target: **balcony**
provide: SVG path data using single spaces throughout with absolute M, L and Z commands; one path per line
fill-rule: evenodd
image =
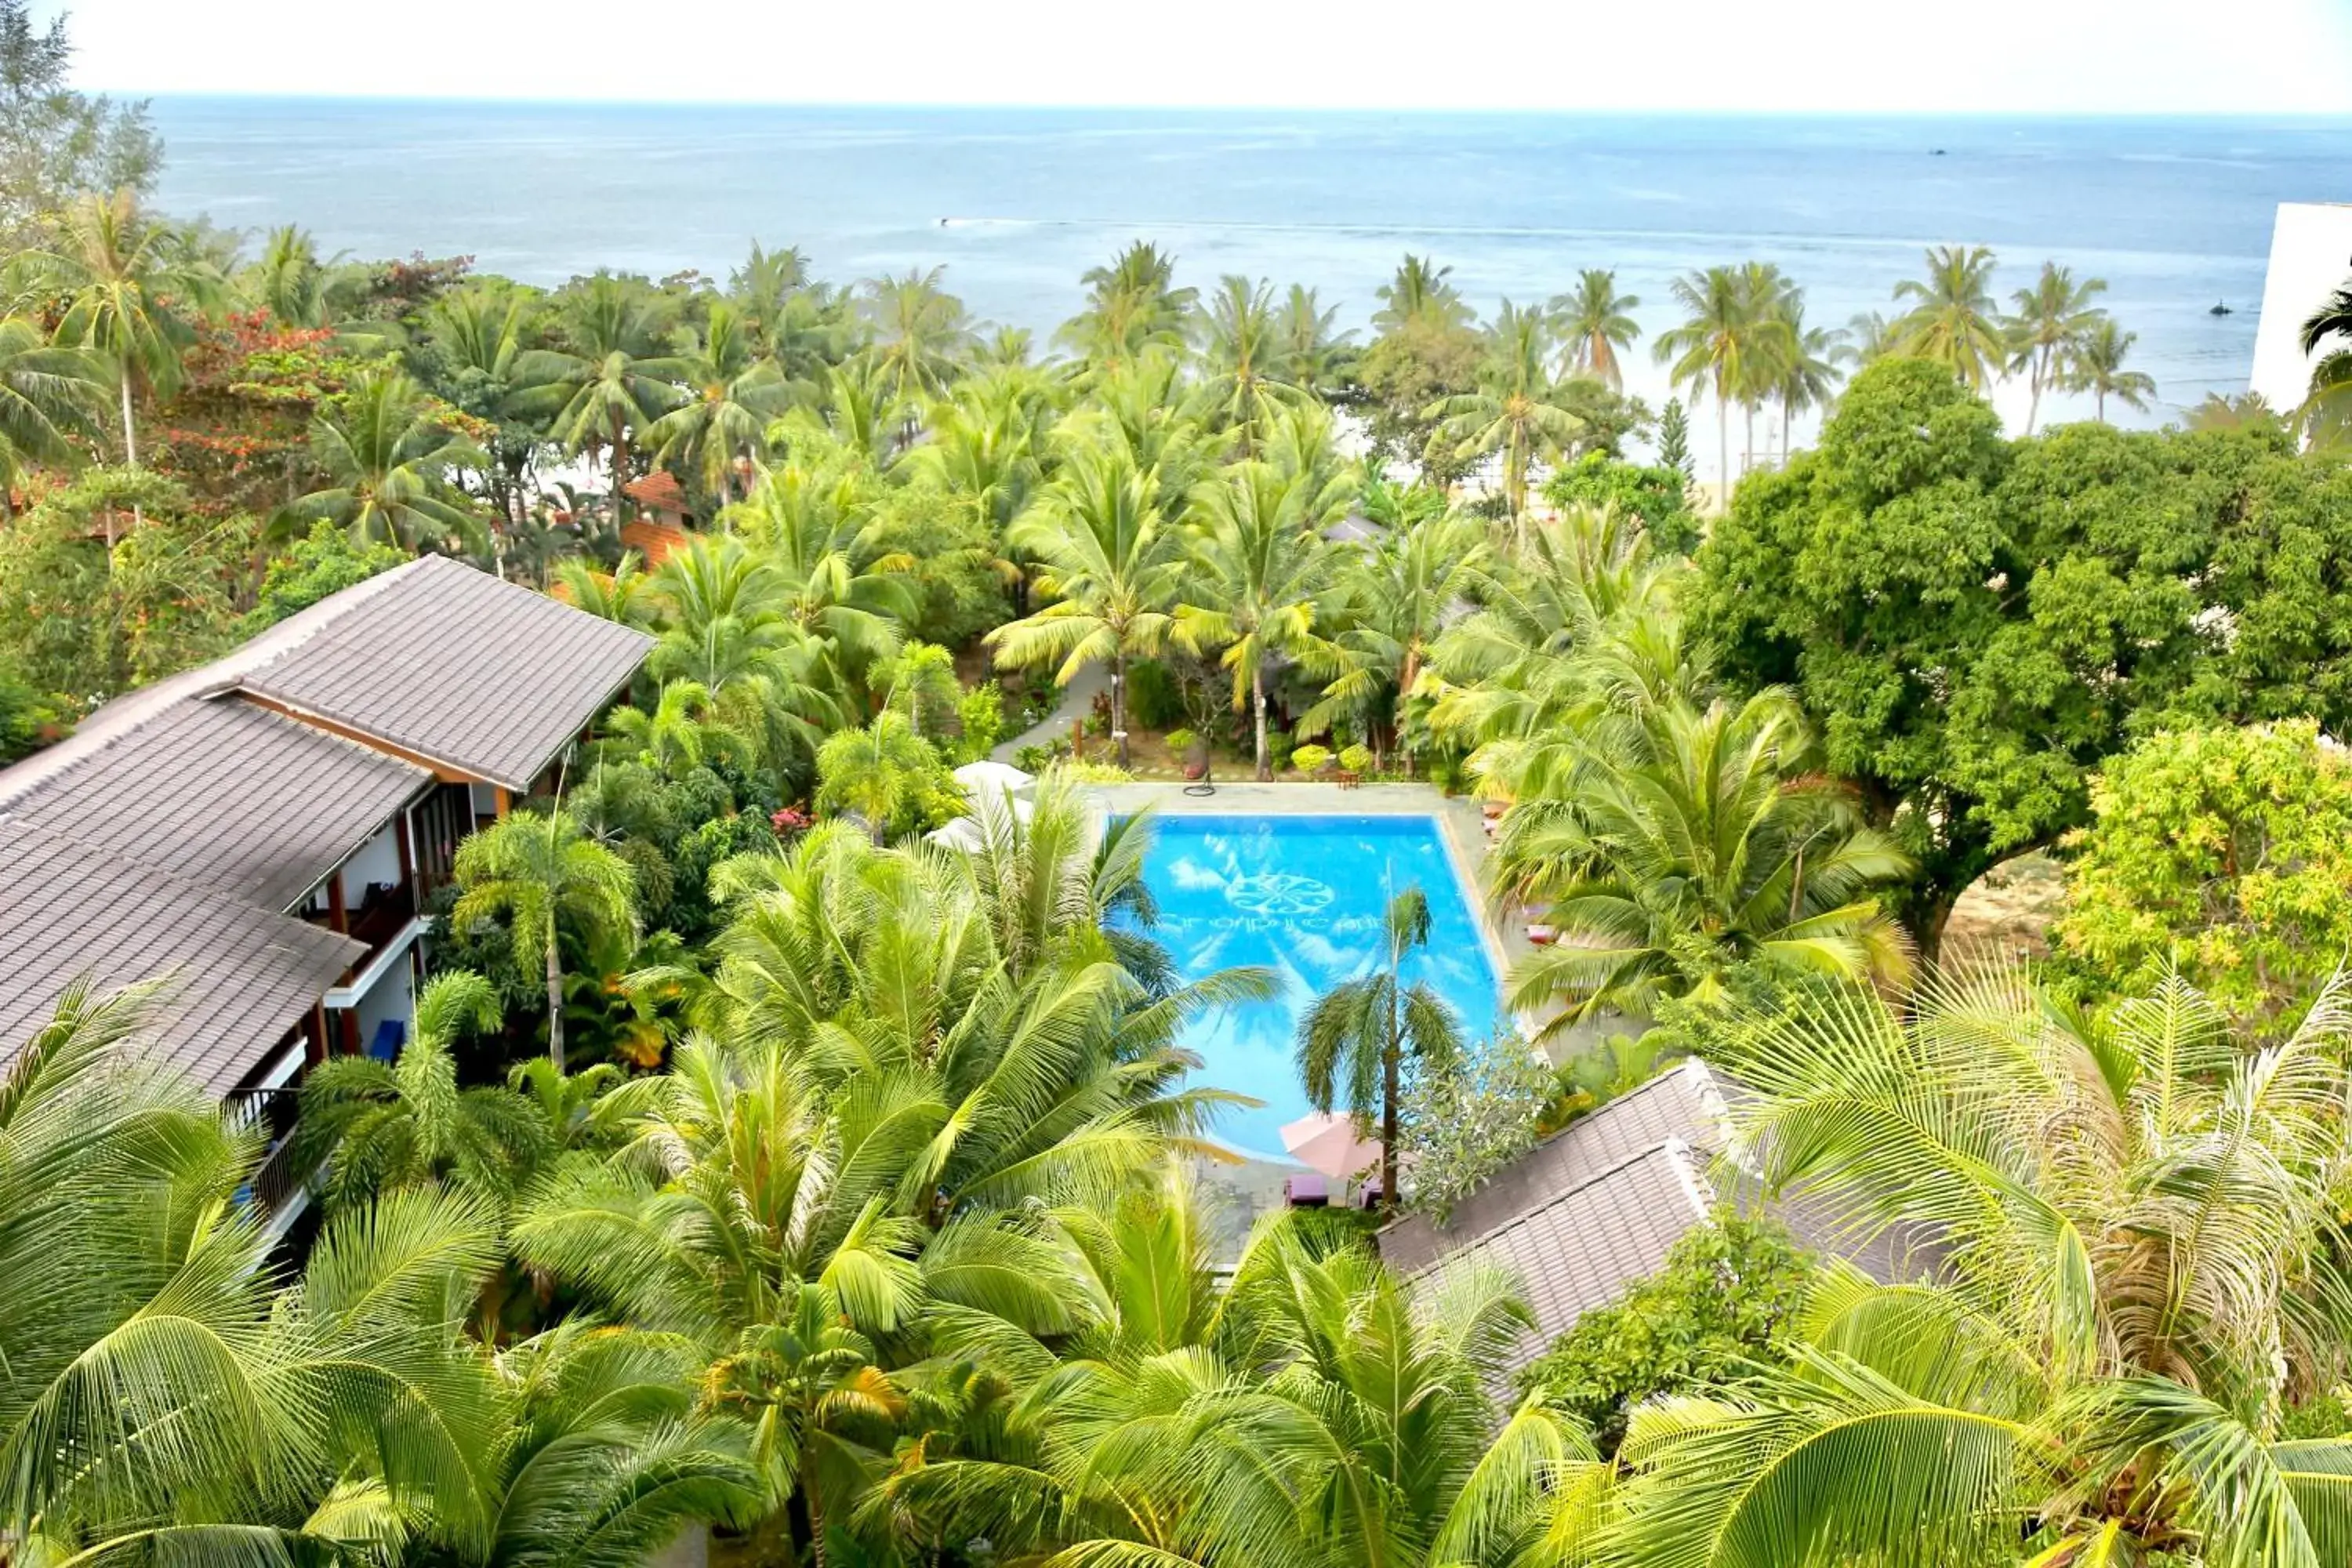
M 306 1186 L 311 1171 L 299 1168 L 292 1153 L 299 1105 L 299 1089 L 289 1087 L 233 1090 L 226 1100 L 226 1115 L 231 1126 L 239 1131 L 260 1128 L 268 1151 L 239 1195 L 272 1214 L 282 1210 Z
M 420 901 L 414 881 L 370 885 L 355 906 L 338 912 L 333 909 L 304 910 L 303 918 L 312 924 L 346 934 L 366 946 L 366 954 L 352 964 L 352 973 L 363 971 L 405 931 L 420 912 Z

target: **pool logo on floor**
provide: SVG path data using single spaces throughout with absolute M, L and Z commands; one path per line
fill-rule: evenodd
M 1277 872 L 1259 875 L 1244 875 L 1229 883 L 1225 891 L 1226 902 L 1247 914 L 1269 917 L 1314 915 L 1329 907 L 1335 897 L 1333 889 L 1323 881 L 1292 873 Z

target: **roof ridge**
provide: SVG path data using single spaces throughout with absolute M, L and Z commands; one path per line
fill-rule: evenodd
M 0 812 L 124 738 L 146 727 L 184 701 L 206 699 L 236 690 L 248 679 L 305 644 L 341 616 L 441 557 L 423 555 L 337 592 L 268 628 L 216 658 L 120 694 L 95 710 L 66 738 L 0 771 Z

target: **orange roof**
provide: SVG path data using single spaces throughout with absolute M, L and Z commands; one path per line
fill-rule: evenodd
M 637 552 L 648 567 L 656 567 L 670 555 L 688 548 L 691 537 L 683 530 L 667 523 L 645 519 L 635 519 L 624 525 L 620 531 L 620 540 L 625 548 Z
M 624 485 L 624 495 L 649 509 L 684 513 L 688 509 L 687 499 L 676 477 L 665 469 L 656 469 Z

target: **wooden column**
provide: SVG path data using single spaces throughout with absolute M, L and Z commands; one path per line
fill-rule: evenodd
M 328 884 L 330 929 L 338 934 L 349 935 L 348 913 L 341 867 L 331 874 Z

